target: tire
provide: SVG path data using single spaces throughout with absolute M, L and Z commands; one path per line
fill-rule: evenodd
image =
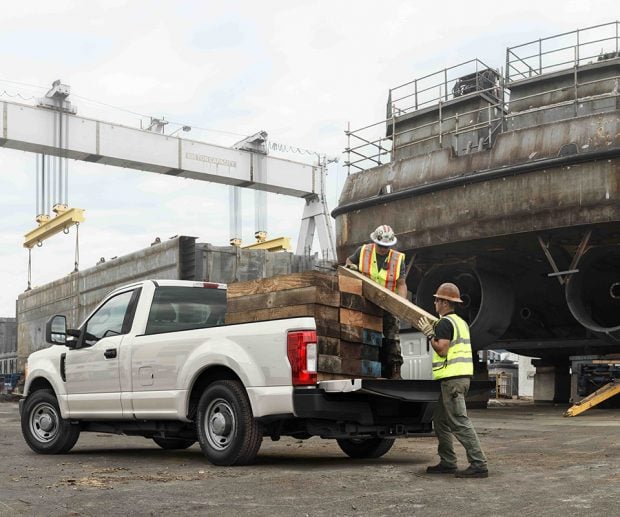
M 153 441 L 161 448 L 167 450 L 179 450 L 186 449 L 192 446 L 196 441 L 191 439 L 173 438 L 152 437 Z
M 57 399 L 52 390 L 37 390 L 27 397 L 21 416 L 21 423 L 22 433 L 27 444 L 33 451 L 42 454 L 63 454 L 69 452 L 78 440 L 80 433 L 79 424 L 73 424 L 68 420 L 62 419 Z
M 199 401 L 197 409 L 196 424 L 197 436 L 203 453 L 210 462 L 215 465 L 225 466 L 250 464 L 254 461 L 262 442 L 262 426 L 254 419 L 248 397 L 242 384 L 237 381 L 227 380 L 221 380 L 208 386 Z
M 349 457 L 358 459 L 365 458 L 379 458 L 388 452 L 392 447 L 394 445 L 395 439 L 383 438 L 372 438 L 368 439 L 337 439 L 337 442 L 342 451 L 346 453 Z

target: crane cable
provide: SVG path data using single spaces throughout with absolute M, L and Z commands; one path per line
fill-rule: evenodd
M 74 268 L 74 272 L 78 272 L 79 270 L 79 223 L 76 223 L 76 230 L 75 249 Z
M 32 254 L 32 249 L 28 247 L 28 276 L 27 287 L 26 291 L 30 291 L 32 287 L 31 288 L 31 284 Z

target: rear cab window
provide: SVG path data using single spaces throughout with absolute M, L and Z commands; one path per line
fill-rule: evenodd
M 155 291 L 148 318 L 145 334 L 154 334 L 211 327 L 223 325 L 226 312 L 226 290 L 213 288 L 166 286 L 158 286 Z

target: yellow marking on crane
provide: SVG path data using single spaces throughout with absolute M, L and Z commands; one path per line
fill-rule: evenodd
M 52 218 L 45 216 L 38 216 L 37 219 L 39 226 L 25 234 L 25 240 L 22 247 L 29 249 L 58 233 L 67 230 L 71 227 L 84 221 L 84 209 L 78 208 L 69 208 L 64 205 L 57 205 L 53 208 L 57 215 Z
M 291 246 L 290 239 L 286 237 L 278 237 L 280 238 L 271 239 L 260 242 L 253 243 L 248 245 L 242 246 L 243 249 L 262 249 L 275 252 L 276 251 L 291 251 Z
M 615 380 L 610 382 L 575 404 L 564 413 L 564 417 L 569 417 L 576 416 L 582 413 L 619 393 L 620 393 L 620 383 Z

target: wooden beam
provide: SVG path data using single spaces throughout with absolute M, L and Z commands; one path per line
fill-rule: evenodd
M 346 276 L 342 275 L 338 275 L 338 285 L 340 293 L 349 293 L 355 295 L 362 296 L 362 283 L 359 279 Z
M 414 304 L 382 286 L 379 285 L 369 278 L 359 272 L 350 270 L 341 266 L 338 270 L 339 274 L 345 276 L 358 279 L 362 281 L 363 291 L 363 297 L 402 320 L 409 323 L 419 330 L 419 319 L 426 316 L 431 322 L 437 321 L 436 317 Z
M 346 325 L 374 330 L 378 332 L 383 332 L 383 318 L 345 308 L 340 308 L 340 320 L 341 324 Z
M 338 290 L 337 278 L 335 274 L 312 271 L 306 272 L 275 276 L 270 278 L 232 283 L 227 285 L 227 297 L 229 300 L 236 297 L 260 294 L 268 294 L 277 291 L 310 287 L 317 287 L 329 290 Z
M 261 309 L 284 307 L 295 305 L 310 304 L 314 303 L 336 307 L 340 307 L 339 291 L 329 290 L 322 287 L 312 286 L 284 290 L 267 293 L 233 297 L 228 300 L 227 307 L 227 311 L 231 313 L 249 311 Z
M 346 308 L 377 316 L 383 317 L 383 309 L 365 299 L 363 296 L 344 292 L 340 292 L 340 307 Z
M 304 304 L 285 307 L 266 309 L 261 309 L 250 311 L 226 314 L 226 324 L 244 323 L 260 321 L 300 317 L 313 317 L 317 320 L 328 321 L 333 321 L 337 326 L 338 318 L 338 308 L 312 304 Z

